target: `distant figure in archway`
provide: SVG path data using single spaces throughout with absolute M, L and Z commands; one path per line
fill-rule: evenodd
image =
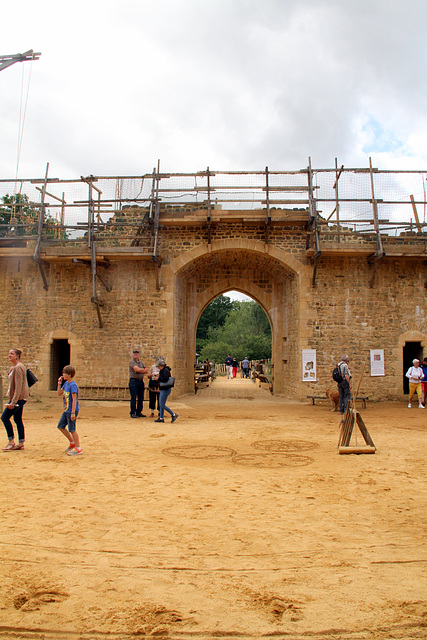
M 230 353 L 228 355 L 225 360 L 225 364 L 226 368 L 227 379 L 229 379 L 233 377 L 232 374 L 232 365 L 233 359 Z
M 242 366 L 243 378 L 249 378 L 249 365 L 250 367 L 249 361 L 247 357 L 246 356 L 242 362 Z
M 236 378 L 237 374 L 238 364 L 237 358 L 234 357 L 232 360 L 232 377 L 235 378 Z

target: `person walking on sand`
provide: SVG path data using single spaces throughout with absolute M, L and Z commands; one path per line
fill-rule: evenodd
M 421 382 L 424 378 L 424 374 L 423 370 L 419 365 L 420 363 L 418 359 L 413 359 L 413 365 L 407 370 L 406 376 L 409 380 L 409 397 L 408 408 L 411 408 L 411 404 L 413 396 L 416 392 L 418 397 L 419 403 L 419 409 L 424 409 L 425 408 L 422 403 L 422 397 Z
M 164 412 L 166 411 L 172 416 L 171 423 L 175 422 L 179 415 L 175 413 L 166 405 L 166 401 L 172 390 L 172 387 L 166 388 L 162 388 L 162 383 L 167 383 L 171 376 L 171 372 L 170 367 L 166 366 L 166 363 L 163 357 L 160 356 L 157 360 L 156 364 L 160 371 L 158 379 L 159 383 L 160 392 L 159 399 L 159 418 L 153 422 L 160 423 L 164 423 Z
M 57 427 L 69 441 L 69 445 L 65 452 L 70 456 L 81 455 L 83 452 L 80 444 L 80 440 L 76 428 L 76 421 L 79 411 L 78 392 L 79 394 L 78 386 L 74 380 L 75 372 L 74 366 L 70 365 L 66 365 L 63 369 L 62 376 L 58 377 L 57 392 L 58 396 L 63 396 L 63 406 L 64 410 L 58 423 Z
M 349 359 L 348 355 L 344 354 L 338 364 L 338 368 L 342 378 L 342 381 L 338 384 L 339 398 L 339 407 L 342 419 L 347 409 L 348 404 L 351 400 L 351 378 L 352 378 L 349 367 Z
M 9 382 L 9 386 L 7 394 L 10 399 L 1 416 L 1 419 L 6 429 L 8 439 L 8 443 L 3 449 L 4 452 L 15 450 L 23 450 L 25 441 L 25 430 L 22 418 L 23 408 L 30 395 L 27 380 L 25 366 L 20 362 L 21 350 L 14 348 L 9 350 L 8 357 L 11 367 L 8 374 Z M 10 419 L 12 416 L 16 425 L 18 434 L 18 444 L 15 444 L 14 434 L 14 430 Z

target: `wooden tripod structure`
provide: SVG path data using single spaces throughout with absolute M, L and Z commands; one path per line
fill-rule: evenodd
M 348 402 L 346 411 L 342 420 L 338 445 L 338 450 L 339 454 L 372 454 L 376 452 L 376 448 L 360 414 L 356 409 L 355 400 L 358 395 L 359 390 L 364 371 L 368 357 L 367 355 L 364 364 L 357 388 L 356 392 L 353 396 L 353 400 Z M 359 445 L 357 441 L 357 429 L 354 429 L 356 424 L 363 437 L 365 444 Z M 354 444 L 350 445 L 353 432 L 354 434 Z

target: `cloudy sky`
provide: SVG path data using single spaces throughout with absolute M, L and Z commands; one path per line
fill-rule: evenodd
M 42 53 L 40 61 L 19 63 L 0 72 L 0 178 L 16 177 L 20 118 L 26 110 L 17 177 L 42 177 L 49 161 L 49 177 L 74 178 L 83 175 L 139 175 L 150 172 L 160 158 L 162 171 L 235 170 L 296 170 L 306 167 L 310 155 L 313 168 L 333 168 L 335 158 L 347 167 L 367 166 L 369 155 L 378 168 L 427 169 L 427 116 L 426 49 L 427 3 L 423 0 L 210 0 L 75 0 L 71 3 L 22 0 L 2 7 L 1 56 L 31 50 Z

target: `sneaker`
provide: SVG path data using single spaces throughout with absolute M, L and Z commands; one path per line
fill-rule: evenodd
M 159 418 L 154 421 L 156 423 L 164 423 L 164 419 L 161 419 Z
M 177 420 L 178 416 L 178 414 L 174 413 L 176 414 L 173 414 L 171 422 L 173 423 Z
M 135 417 L 141 418 L 145 418 L 146 416 L 146 415 L 141 413 L 137 413 L 136 412 Z
M 75 443 L 70 443 L 69 447 L 64 451 L 67 453 L 73 449 L 75 448 Z
M 154 413 L 153 411 L 150 415 L 150 418 L 154 418 Z
M 131 413 L 130 416 L 132 418 L 136 418 L 138 417 L 136 413 Z
M 82 455 L 83 453 L 82 448 L 78 449 L 75 447 L 68 451 L 67 455 L 73 456 L 78 455 Z
M 408 403 L 408 408 L 411 408 L 411 403 Z
M 419 406 L 420 409 L 424 409 L 426 407 L 424 405 L 420 403 Z

